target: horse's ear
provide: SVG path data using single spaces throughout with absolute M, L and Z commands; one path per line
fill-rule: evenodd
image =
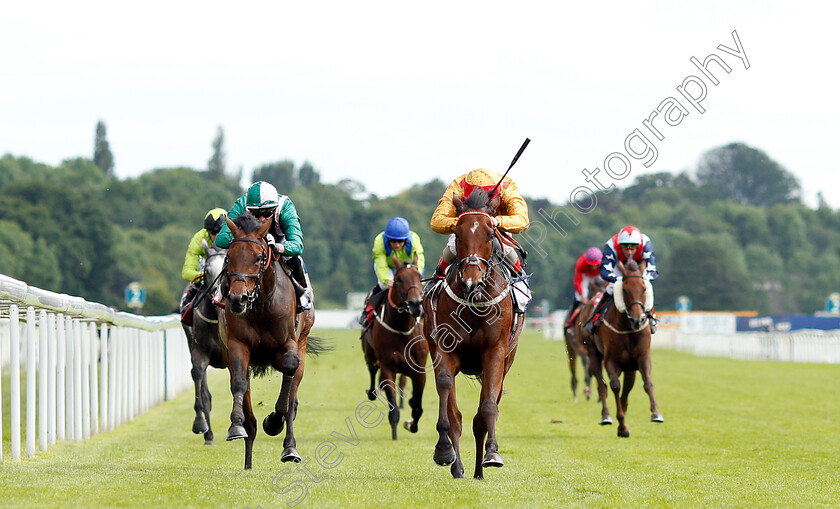
M 273 219 L 271 219 L 263 223 L 263 224 L 257 231 L 258 236 L 259 238 L 263 238 L 268 231 L 272 225 Z
M 493 216 L 501 203 L 501 194 L 497 194 L 487 205 L 487 212 Z
M 646 269 L 647 264 L 647 260 L 641 260 L 643 261 L 639 264 L 641 273 L 644 274 Z
M 395 267 L 395 270 L 399 270 L 403 265 L 398 259 L 396 255 L 397 254 L 392 254 L 392 256 L 391 257 Z
M 452 200 L 454 205 L 456 209 L 456 213 L 459 214 L 464 211 L 463 210 L 464 206 L 463 201 L 457 194 L 453 192 L 453 195 Z
M 236 227 L 235 223 L 231 220 L 229 216 L 226 216 L 226 217 L 225 221 L 234 237 L 236 237 L 241 236 L 241 232 L 239 228 Z
M 623 274 L 621 275 L 626 275 L 626 270 L 624 265 L 620 260 L 617 262 L 621 273 Z
M 418 265 L 418 256 L 416 251 L 415 250 L 413 257 L 412 262 L 414 265 Z
M 201 240 L 201 244 L 203 249 L 205 253 L 208 251 L 209 247 L 205 238 L 202 238 Z

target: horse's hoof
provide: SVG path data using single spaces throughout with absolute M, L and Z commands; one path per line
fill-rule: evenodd
M 209 446 L 215 445 L 215 442 L 212 440 L 205 440 L 204 445 Z
M 591 388 L 585 386 L 584 391 L 583 391 L 587 401 L 590 400 L 591 394 Z
M 459 463 L 457 464 L 453 464 L 451 468 L 451 474 L 453 478 L 458 479 L 462 479 L 464 476 L 464 471 L 463 466 Z
M 375 390 L 371 389 L 366 390 L 366 391 L 368 399 L 372 401 L 376 400 Z
M 607 416 L 602 418 L 599 424 L 602 425 L 612 425 L 613 423 L 613 421 L 611 417 Z
M 403 427 L 407 430 L 412 433 L 417 433 L 418 431 L 418 426 L 414 420 L 410 420 L 404 421 Z
M 297 450 L 293 447 L 287 447 L 283 452 L 281 456 L 281 462 L 290 462 L 299 463 L 301 462 L 301 458 Z
M 270 436 L 276 436 L 283 430 L 285 422 L 285 417 L 281 414 L 279 417 L 279 425 L 273 428 L 271 420 L 277 413 L 273 412 L 266 416 L 263 422 L 263 429 L 266 434 Z
M 442 449 L 437 446 L 435 446 L 434 460 L 437 465 L 444 466 L 450 465 L 454 463 L 456 458 L 456 455 L 451 445 L 449 445 L 447 449 Z
M 244 427 L 240 425 L 231 425 L 228 431 L 228 434 L 226 440 L 229 441 L 242 438 L 247 438 L 248 436 L 246 431 Z
M 654 413 L 651 418 L 651 422 L 655 422 L 659 423 L 664 422 L 664 418 L 661 414 L 657 413 Z
M 622 432 L 620 429 L 617 434 L 619 437 L 623 437 L 625 438 L 630 437 L 630 430 L 628 429 Z
M 503 460 L 498 452 L 487 452 L 484 456 L 482 463 L 482 467 L 500 467 L 504 466 Z
M 197 418 L 194 422 L 192 428 L 192 432 L 195 434 L 202 434 L 206 433 L 209 429 L 209 425 L 207 424 L 206 420 L 202 418 L 200 419 Z

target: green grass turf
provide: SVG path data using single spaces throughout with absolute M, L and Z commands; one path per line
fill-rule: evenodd
M 437 397 L 432 376 L 428 380 L 419 434 L 413 435 L 400 428 L 397 442 L 391 440 L 387 418 L 369 429 L 360 425 L 354 409 L 364 401 L 368 378 L 356 331 L 315 331 L 337 349 L 307 362 L 296 429 L 299 449 L 312 480 L 299 466 L 279 463 L 283 436 L 267 437 L 259 428 L 251 471 L 243 471 L 244 442 L 225 442 L 231 404 L 227 371 L 214 371 L 210 376 L 216 446 L 204 446 L 202 437 L 191 434 L 193 394 L 189 391 L 110 433 L 101 434 L 86 442 L 61 442 L 29 459 L 10 461 L 8 395 L 3 395 L 4 462 L 0 468 L 0 507 L 286 507 L 298 502 L 303 507 L 475 507 L 520 505 L 526 507 L 836 507 L 840 498 L 840 441 L 836 438 L 840 413 L 840 366 L 742 361 L 702 357 L 662 349 L 654 352 L 653 378 L 665 424 L 650 423 L 647 397 L 638 378 L 630 398 L 628 421 L 633 436 L 618 439 L 615 426 L 599 426 L 600 406 L 594 401 L 572 402 L 564 344 L 531 331 L 523 336 L 517 358 L 506 380 L 497 430 L 504 469 L 486 469 L 483 482 L 472 479 L 475 450 L 470 424 L 478 403 L 478 382 L 459 377 L 456 391 L 465 422 L 462 449 L 466 479 L 452 480 L 448 467 L 437 467 L 432 458 L 436 435 Z M 272 409 L 280 384 L 279 374 L 253 380 L 252 388 L 258 422 Z M 320 444 L 323 460 L 336 463 L 330 470 L 320 466 L 314 457 Z M 348 421 L 358 437 L 349 444 L 334 435 L 350 435 Z M 8 394 L 8 375 L 2 389 Z M 612 393 L 608 402 L 614 416 Z

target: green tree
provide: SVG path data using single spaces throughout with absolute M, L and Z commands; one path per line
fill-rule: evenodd
M 300 185 L 306 188 L 312 188 L 320 183 L 320 176 L 310 163 L 305 161 L 300 168 L 298 172 L 297 178 Z
M 262 181 L 272 183 L 280 193 L 288 195 L 293 192 L 296 184 L 294 163 L 289 159 L 263 165 L 254 170 L 252 180 L 253 182 Z
M 98 167 L 102 169 L 106 176 L 113 177 L 114 165 L 114 159 L 107 138 L 105 122 L 99 120 L 96 126 L 93 161 Z
M 703 155 L 697 169 L 697 176 L 699 183 L 716 192 L 719 197 L 731 197 L 742 203 L 760 206 L 766 206 L 798 200 L 800 195 L 800 185 L 797 179 L 764 152 L 741 143 L 731 143 L 731 144 L 711 150 Z
M 226 155 L 224 145 L 224 131 L 222 127 L 218 125 L 216 135 L 212 143 L 213 153 L 208 163 L 208 176 L 211 180 L 222 181 L 225 179 L 226 163 Z

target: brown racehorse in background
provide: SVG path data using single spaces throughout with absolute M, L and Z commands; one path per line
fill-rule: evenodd
M 497 233 L 493 214 L 500 203 L 498 196 L 490 202 L 484 190 L 475 189 L 464 202 L 455 195 L 453 200 L 459 217 L 455 229 L 457 257 L 443 282 L 424 299 L 426 333 L 435 372 L 436 387 L 439 396 L 438 441 L 435 447 L 434 460 L 438 465 L 451 465 L 452 477 L 461 478 L 464 472 L 459 445 L 462 428 L 462 417 L 456 401 L 455 376 L 460 372 L 478 377 L 481 383 L 480 403 L 473 422 L 476 449 L 474 478 L 483 479 L 483 467 L 502 467 L 503 463 L 496 436 L 496 426 L 504 378 L 513 362 L 523 321 L 515 319 L 508 268 L 503 267 L 501 253 L 493 249 Z
M 628 403 L 628 396 L 634 384 L 636 371 L 640 371 L 644 384 L 644 388 L 650 398 L 651 422 L 664 422 L 664 417 L 660 414 L 654 395 L 654 387 L 651 376 L 651 336 L 648 318 L 645 311 L 645 301 L 646 287 L 643 274 L 645 268 L 644 261 L 641 266 L 631 259 L 626 265 L 618 261 L 620 271 L 623 276 L 622 293 L 625 309 L 620 311 L 615 301 L 606 313 L 603 322 L 596 331 L 593 342 L 601 362 L 594 362 L 590 363 L 597 378 L 601 379 L 601 363 L 608 374 L 610 386 L 614 394 L 616 403 L 616 415 L 619 422 L 618 437 L 630 437 L 630 432 L 625 420 Z M 618 376 L 624 373 L 623 388 Z
M 570 318 L 564 322 L 564 335 L 571 376 L 571 387 L 574 402 L 578 403 L 577 388 L 578 384 L 576 368 L 577 364 L 577 359 L 580 358 L 583 370 L 583 375 L 584 387 L 583 392 L 586 400 L 590 400 L 591 392 L 590 381 L 592 377 L 589 367 L 589 356 L 585 344 L 578 339 L 580 335 L 576 330 L 576 324 L 585 304 L 581 304 L 572 314 Z M 605 286 L 605 281 L 599 277 L 595 277 L 590 283 L 590 291 L 589 295 L 594 296 L 603 290 Z M 571 319 L 571 325 L 565 324 Z
M 428 356 L 428 347 L 423 335 L 423 325 L 420 319 L 422 308 L 422 277 L 417 265 L 416 252 L 413 263 L 402 264 L 394 257 L 395 270 L 392 286 L 387 290 L 388 294 L 381 307 L 374 310 L 374 321 L 362 336 L 365 359 L 370 373 L 370 388 L 366 391 L 370 400 L 376 399 L 377 390 L 375 384 L 376 371 L 380 369 L 380 381 L 379 390 L 383 390 L 387 398 L 389 409 L 389 421 L 392 431 L 392 439 L 396 440 L 400 412 L 397 405 L 395 380 L 398 372 L 412 379 L 412 396 L 409 400 L 409 405 L 412 410 L 412 420 L 404 422 L 406 429 L 413 433 L 417 433 L 419 420 L 422 413 L 422 396 L 426 379 L 425 367 Z M 401 397 L 406 379 L 401 378 L 399 390 Z
M 270 436 L 278 435 L 286 426 L 286 433 L 281 462 L 300 462 L 301 458 L 297 451 L 293 427 L 298 405 L 297 391 L 303 375 L 306 353 L 316 354 L 325 350 L 320 338 L 310 337 L 309 332 L 314 322 L 314 311 L 310 309 L 296 315 L 297 300 L 291 280 L 274 260 L 274 256 L 264 237 L 271 225 L 272 219 L 262 224 L 246 211 L 236 219 L 236 224 L 228 218 L 227 223 L 234 237 L 228 251 L 228 264 L 223 280 L 223 289 L 227 295 L 225 311 L 221 313 L 224 351 L 230 374 L 233 406 L 227 440 L 245 438 L 245 469 L 251 469 L 253 444 L 257 428 L 250 397 L 250 374 L 261 375 L 271 367 L 283 373 L 282 387 L 273 411 L 263 420 L 263 429 Z

